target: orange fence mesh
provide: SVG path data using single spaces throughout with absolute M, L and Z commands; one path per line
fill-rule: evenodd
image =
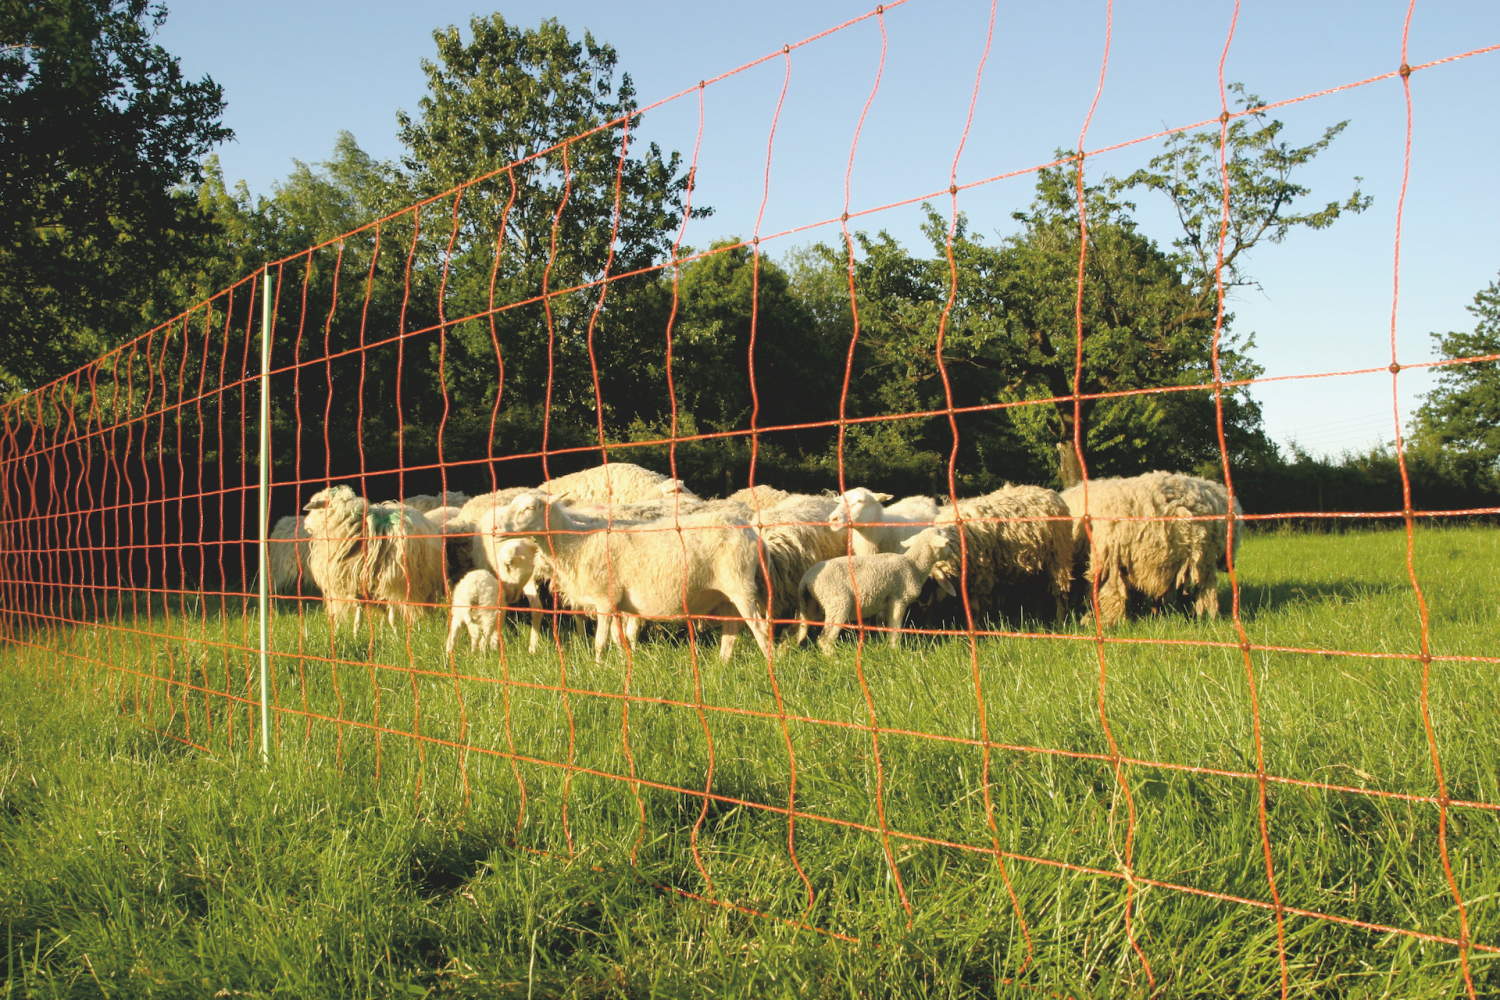
M 1387 366 L 1230 380 L 1217 367 L 1225 299 L 1220 275 L 1212 382 L 969 406 L 955 405 L 943 351 L 960 272 L 952 254 L 962 192 L 1053 166 L 1076 164 L 1081 238 L 1089 232 L 1083 170 L 1091 156 L 1216 124 L 1225 138 L 1234 119 L 1219 62 L 1219 114 L 1125 142 L 1088 151 L 1089 124 L 1107 81 L 1111 7 L 1096 94 L 1078 136 L 1082 154 L 960 185 L 957 175 L 990 49 L 987 39 L 947 187 L 871 208 L 852 206 L 848 190 L 866 114 L 880 89 L 886 54 L 886 15 L 900 0 L 265 268 L 77 371 L 4 406 L 0 459 L 4 642 L 25 662 L 104 691 L 143 726 L 210 753 L 258 747 L 257 485 L 260 301 L 269 281 L 274 315 L 271 377 L 277 457 L 269 502 L 274 514 L 297 513 L 313 493 L 343 481 L 362 496 L 409 497 L 409 484 L 447 491 L 451 477 L 499 489 L 590 454 L 607 463 L 665 446 L 674 479 L 679 445 L 736 438 L 748 444 L 751 486 L 765 435 L 823 427 L 838 430 L 838 489 L 846 491 L 844 435 L 857 425 L 936 417 L 949 423 L 948 502 L 958 504 L 959 416 L 994 410 L 1144 394 L 1207 392 L 1215 398 L 1224 482 L 1233 498 L 1235 483 L 1224 432 L 1224 393 L 1253 384 L 1377 373 Z M 461 652 L 438 656 L 409 623 L 385 635 L 379 606 L 352 639 L 319 631 L 321 599 L 308 588 L 280 594 L 272 651 L 272 755 L 286 755 L 321 731 L 373 755 L 377 778 L 390 740 L 418 749 L 413 785 L 454 780 L 467 800 L 487 793 L 472 775 L 484 757 L 504 763 L 516 792 L 516 845 L 563 854 L 574 851 L 575 779 L 586 776 L 629 789 L 637 832 L 627 852 L 632 865 L 652 834 L 643 793 L 656 790 L 697 803 L 686 850 L 699 881 L 664 890 L 847 937 L 819 922 L 818 890 L 798 851 L 809 824 L 876 838 L 901 907 L 914 912 L 902 861 L 916 844 L 992 859 L 1029 956 L 1043 905 L 1016 892 L 1014 866 L 1045 866 L 1120 883 L 1125 932 L 1146 979 L 1155 985 L 1151 951 L 1131 924 L 1144 887 L 1265 911 L 1274 923 L 1284 996 L 1297 958 L 1288 939 L 1289 918 L 1313 919 L 1452 947 L 1473 997 L 1472 956 L 1500 954 L 1500 942 L 1475 939 L 1448 847 L 1449 818 L 1458 810 L 1494 815 L 1500 803 L 1450 798 L 1427 701 L 1433 666 L 1458 661 L 1500 665 L 1500 657 L 1432 653 L 1426 600 L 1413 561 L 1416 519 L 1498 514 L 1500 508 L 1414 511 L 1403 457 L 1404 510 L 1256 514 L 1224 518 L 1235 641 L 1143 638 L 1109 634 L 1097 613 L 1083 633 L 984 628 L 968 600 L 968 537 L 962 532 L 964 628 L 902 628 L 967 644 L 975 712 L 971 735 L 882 726 L 879 700 L 866 675 L 865 640 L 886 630 L 859 624 L 853 663 L 863 697 L 863 719 L 833 718 L 792 708 L 783 696 L 782 655 L 773 642 L 763 656 L 767 702 L 759 707 L 711 699 L 694 627 L 686 633 L 691 697 L 642 693 L 635 684 L 639 650 L 626 643 L 616 688 L 575 664 L 561 624 L 584 612 L 554 604 L 549 679 L 518 669 L 519 645 L 500 643 L 497 673 Z M 682 265 L 742 249 L 751 253 L 758 311 L 763 246 L 835 226 L 847 247 L 852 326 L 837 420 L 760 426 L 754 313 L 747 362 L 755 405 L 746 428 L 703 432 L 679 427 L 672 354 Z M 697 175 L 706 89 L 753 66 L 780 59 L 785 70 L 766 141 L 765 183 L 749 240 L 680 254 L 689 212 L 667 258 L 645 268 L 613 272 L 624 165 L 638 116 L 674 102 L 697 101 L 698 127 L 688 177 Z M 1253 643 L 1241 619 L 1233 536 L 1247 521 L 1370 518 L 1404 519 L 1409 579 L 1422 616 L 1420 648 L 1385 652 Z M 1421 714 L 1437 785 L 1426 795 L 1278 775 L 1267 770 L 1255 653 L 1403 661 L 1421 664 Z M 1436 809 L 1440 856 L 1455 914 L 1444 928 L 1394 926 L 1286 903 L 1280 890 L 1266 793 L 1277 785 Z M 861 325 L 851 222 L 947 195 L 949 295 L 939 324 L 935 358 L 949 404 L 943 409 L 854 416 L 846 412 Z M 1108 695 L 1112 650 L 1137 645 L 1239 650 L 1249 697 L 1254 752 L 1239 770 L 1128 756 L 1115 741 Z M 822 37 L 872 20 L 880 31 L 879 61 L 849 149 L 844 202 L 838 215 L 763 234 L 776 136 L 796 54 Z M 1135 868 L 1138 774 L 1149 770 L 1254 784 L 1266 892 L 1253 899 L 1146 876 Z M 1118 865 L 1108 869 L 1004 848 L 997 825 L 995 758 L 1092 760 L 1106 766 L 1120 798 Z M 981 639 L 1092 645 L 1097 659 L 1097 721 L 1108 752 L 1003 742 L 989 731 L 985 682 L 1001 654 Z M 670 434 L 629 442 L 607 440 L 596 331 L 615 283 L 649 273 L 671 273 L 672 311 L 661 342 L 673 417 Z M 978 751 L 985 836 L 963 840 L 896 822 L 888 809 L 894 777 L 882 752 L 890 741 L 929 741 Z M 728 806 L 784 818 L 786 857 L 802 902 L 772 913 L 721 894 L 699 839 L 711 812 Z M 602 132 L 619 137 L 611 252 L 601 276 L 552 288 L 578 143 Z M 563 179 L 545 272 L 536 293 L 507 300 L 497 287 L 519 168 L 536 161 Z M 808 809 L 799 799 L 798 747 L 824 729 L 867 736 L 874 811 L 865 821 Z M 552 362 L 560 333 L 554 304 L 586 299 L 583 333 L 598 416 L 597 445 L 554 445 Z M 720 784 L 715 722 L 735 718 L 774 725 L 786 756 L 781 797 L 743 794 Z M 633 712 L 691 711 L 707 755 L 699 783 L 676 784 L 641 773 L 632 739 Z M 541 397 L 514 399 L 495 320 L 509 311 L 540 308 L 550 375 Z M 493 346 L 493 404 L 490 414 L 454 413 L 449 400 L 449 341 L 457 330 L 479 330 Z M 450 317 L 447 286 L 458 249 L 494 240 L 487 307 Z M 431 433 L 436 461 L 405 461 L 415 422 L 403 392 L 414 378 L 437 378 L 443 406 Z M 556 754 L 528 751 L 511 718 L 514 698 L 549 699 L 567 736 Z M 1266 105 L 1271 109 L 1397 78 L 1406 96 L 1409 171 L 1412 75 L 1499 48 L 1493 46 L 1408 66 L 1403 35 L 1400 67 L 1388 73 Z M 537 406 L 543 418 L 537 448 L 496 454 L 494 428 L 511 406 Z M 581 747 L 580 726 L 597 727 L 602 705 L 617 714 L 619 759 L 612 765 Z M 489 424 L 488 449 L 480 454 L 445 452 L 447 428 L 460 419 Z M 1397 360 L 1396 292 L 1392 292 L 1390 373 L 1393 397 L 1403 369 L 1500 360 L 1497 355 L 1411 364 Z M 1076 386 L 1083 375 L 1086 237 L 1080 239 L 1076 307 Z M 475 231 L 465 199 L 492 201 L 501 223 L 488 235 Z M 529 834 L 533 811 L 553 810 L 562 839 Z M 413 282 L 440 266 L 435 300 L 414 306 Z M 1219 145 L 1224 195 L 1218 268 L 1230 214 L 1229 172 Z M 470 710 L 492 691 L 500 700 L 498 721 Z M 1404 176 L 1392 257 L 1399 288 Z M 715 611 L 686 616 L 702 627 L 743 618 Z M 556 794 L 536 792 L 541 770 L 562 775 Z M 774 588 L 764 546 L 759 566 L 767 591 Z M 554 556 L 564 534 L 551 533 L 544 547 Z

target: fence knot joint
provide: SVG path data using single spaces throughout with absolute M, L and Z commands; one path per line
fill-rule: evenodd
M 1412 69 L 1409 64 L 1403 62 L 1399 69 L 1399 75 L 1406 79 L 1411 75 Z
M 1397 374 L 1401 371 L 1402 367 L 1398 362 L 1393 361 L 1388 367 L 1388 369 L 1393 375 Z

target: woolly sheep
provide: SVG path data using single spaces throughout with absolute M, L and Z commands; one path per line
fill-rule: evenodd
M 681 481 L 630 463 L 610 463 L 552 479 L 542 484 L 541 490 L 554 498 L 573 504 L 608 503 L 626 503 L 657 499 L 674 492 L 691 493 Z
M 502 610 L 501 585 L 495 575 L 485 570 L 474 570 L 466 574 L 454 589 L 451 610 L 450 627 L 445 649 L 449 656 L 453 655 L 456 638 L 462 628 L 466 628 L 470 638 L 470 649 L 485 652 L 498 649 Z
M 737 491 L 725 499 L 730 502 L 741 504 L 751 510 L 770 508 L 789 498 L 791 494 L 786 491 L 765 485 L 758 485 Z
M 443 587 L 439 531 L 420 513 L 400 505 L 370 505 L 345 484 L 314 493 L 305 507 L 312 573 L 326 594 L 326 609 L 335 627 L 352 605 L 356 629 L 361 616 L 361 599 L 386 603 L 388 620 L 394 628 L 398 608 L 407 621 L 431 608 L 441 598 Z
M 799 626 L 795 641 L 798 646 L 805 640 L 812 618 L 813 605 L 821 606 L 823 614 L 823 633 L 819 643 L 822 653 L 831 654 L 843 627 L 874 614 L 889 631 L 889 641 L 893 649 L 901 645 L 901 629 L 907 607 L 916 600 L 939 558 L 954 545 L 946 529 L 928 528 L 899 543 L 905 552 L 838 557 L 817 563 L 804 574 L 799 583 Z
M 764 654 L 769 655 L 766 626 L 756 600 L 757 549 L 754 534 L 744 519 L 719 510 L 650 523 L 653 530 L 610 531 L 554 498 L 529 493 L 513 500 L 505 516 L 513 531 L 535 541 L 544 552 L 551 550 L 557 582 L 578 606 L 601 614 L 680 620 L 686 615 L 737 615 L 739 620 L 725 620 L 721 657 L 728 660 L 738 633 L 747 625 Z M 595 661 L 602 661 L 610 630 L 601 627 L 595 637 Z M 639 623 L 631 619 L 630 637 Z
M 938 514 L 938 503 L 930 497 L 920 496 L 908 497 L 888 507 L 883 505 L 893 498 L 891 494 L 874 492 L 857 487 L 838 496 L 836 509 L 830 519 L 830 527 L 842 538 L 852 528 L 852 554 L 898 553 L 904 541 L 919 534 L 924 528 L 933 524 Z
M 309 597 L 321 596 L 322 592 L 312 574 L 309 542 L 310 536 L 301 517 L 285 516 L 277 521 L 269 537 L 270 590 L 274 594 L 298 594 Z
M 1196 617 L 1218 616 L 1217 569 L 1225 566 L 1230 505 L 1224 485 L 1194 476 L 1157 471 L 1134 477 L 1091 480 L 1061 494 L 1073 517 L 1073 540 L 1083 582 L 1089 588 L 1096 573 L 1099 581 L 1099 615 L 1102 626 L 1112 626 L 1125 617 L 1130 593 L 1138 593 L 1158 605 L 1175 592 L 1191 602 Z M 1238 519 L 1243 513 L 1237 499 L 1234 504 L 1236 553 L 1243 533 Z M 1085 516 L 1092 533 L 1092 547 L 1085 525 Z M 1121 518 L 1138 518 L 1155 520 L 1113 520 Z
M 940 506 L 935 520 L 938 525 L 958 525 L 962 534 L 938 562 L 932 574 L 951 595 L 962 582 L 963 554 L 967 549 L 967 591 L 974 610 L 992 609 L 1007 588 L 1039 579 L 1054 597 L 1057 621 L 1061 623 L 1066 615 L 1073 570 L 1073 549 L 1069 509 L 1059 494 L 1045 487 L 1008 485 L 987 495 Z
M 466 494 L 456 491 L 447 491 L 436 496 L 428 495 L 414 495 L 403 499 L 400 503 L 405 506 L 422 513 L 427 514 L 441 507 L 460 507 L 467 502 L 469 498 Z

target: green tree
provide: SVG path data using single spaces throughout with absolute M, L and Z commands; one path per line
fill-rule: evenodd
M 616 50 L 587 33 L 577 41 L 554 19 L 532 30 L 515 27 L 497 15 L 472 18 L 467 42 L 455 26 L 435 32 L 439 58 L 423 63 L 430 87 L 415 116 L 399 114 L 400 138 L 408 149 L 403 162 L 413 193 L 432 196 L 481 175 L 494 175 L 466 189 L 459 206 L 459 254 L 449 265 L 447 315 L 471 315 L 586 282 L 655 265 L 667 256 L 686 212 L 690 183 L 679 156 L 633 139 L 641 120 L 628 73 L 615 82 Z M 594 428 L 598 417 L 590 364 L 590 324 L 599 371 L 632 371 L 631 357 L 662 351 L 666 314 L 658 314 L 657 277 L 647 275 L 610 283 L 597 319 L 598 287 L 552 299 L 550 314 L 540 303 L 504 310 L 489 321 L 464 324 L 447 337 L 453 388 L 468 404 L 447 429 L 466 440 L 487 431 L 500 360 L 504 359 L 506 395 L 537 405 L 547 399 L 550 375 L 552 425 L 560 431 Z M 506 419 L 519 420 L 508 443 L 519 451 L 537 447 L 540 409 L 529 418 L 507 406 Z M 452 225 L 445 219 L 429 223 L 435 239 L 446 241 Z M 606 412 L 616 434 L 627 424 Z
M 30 4 L 10 0 L 0 6 L 0 220 L 0 392 L 15 394 L 78 366 L 126 336 L 138 333 L 148 301 L 160 294 L 174 272 L 195 260 L 214 226 L 186 187 L 201 179 L 200 161 L 207 151 L 233 134 L 221 124 L 222 91 L 212 80 L 186 81 L 175 58 L 150 39 L 167 14 L 144 0 L 47 0 Z
M 1419 445 L 1435 446 L 1462 456 L 1493 474 L 1500 466 L 1500 363 L 1491 360 L 1443 366 L 1437 369 L 1437 386 L 1427 394 L 1417 413 L 1414 437 Z M 1477 319 L 1472 332 L 1431 333 L 1440 355 L 1446 359 L 1500 355 L 1500 278 L 1478 292 L 1468 310 Z

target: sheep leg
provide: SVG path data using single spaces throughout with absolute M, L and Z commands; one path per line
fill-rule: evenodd
M 451 657 L 453 654 L 457 635 L 460 629 L 465 623 L 463 616 L 456 614 L 452 616 L 449 633 L 445 645 L 445 651 L 447 656 Z M 471 632 L 471 648 L 472 646 L 472 630 Z
M 594 643 L 595 659 L 596 665 L 602 666 L 605 654 L 610 638 L 611 629 L 606 621 L 606 616 L 600 614 L 600 624 L 596 631 Z
M 819 648 L 826 655 L 831 655 L 834 651 L 838 638 L 844 627 L 844 623 L 853 620 L 855 612 L 851 602 L 843 601 L 838 605 L 831 606 L 825 599 L 823 603 L 824 619 L 823 632 L 819 642 Z
M 734 619 L 726 619 L 723 623 L 723 631 L 721 639 L 720 654 L 721 661 L 727 662 L 731 659 L 737 638 L 744 628 L 744 622 Z
M 1126 615 L 1128 595 L 1124 579 L 1117 567 L 1112 567 L 1102 572 L 1099 584 L 1099 616 L 1101 625 L 1106 628 L 1112 627 L 1120 622 Z
M 734 612 L 741 620 L 738 624 L 748 627 L 763 655 L 768 659 L 772 656 L 769 643 L 769 628 L 763 617 L 757 617 L 762 613 L 752 592 L 730 597 L 729 603 L 733 604 Z M 721 645 L 721 657 L 727 660 L 724 650 Z M 732 652 L 732 641 L 728 646 Z
M 907 607 L 906 603 L 899 600 L 893 600 L 888 607 L 885 624 L 891 630 L 889 634 L 889 643 L 892 649 L 900 649 L 902 642 L 902 627 Z
M 1195 616 L 1201 618 L 1217 618 L 1220 611 L 1219 597 L 1217 590 L 1216 573 L 1213 577 L 1204 579 L 1199 587 L 1194 605 Z
M 527 582 L 523 590 L 528 604 L 531 609 L 530 636 L 528 646 L 528 654 L 535 654 L 539 647 L 541 631 L 540 626 L 542 615 L 542 603 L 535 580 Z
M 793 642 L 793 646 L 800 646 L 806 641 L 811 623 L 811 610 L 815 601 L 811 599 L 810 594 L 804 592 L 799 603 L 798 628 Z

